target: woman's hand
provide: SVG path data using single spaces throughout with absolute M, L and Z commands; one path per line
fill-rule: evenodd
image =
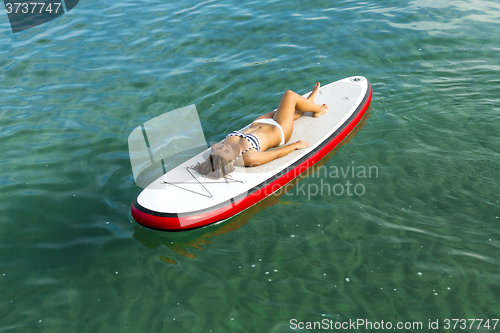
M 307 142 L 305 141 L 300 140 L 292 144 L 295 145 L 295 149 L 303 149 L 309 146 L 310 144 L 310 142 Z

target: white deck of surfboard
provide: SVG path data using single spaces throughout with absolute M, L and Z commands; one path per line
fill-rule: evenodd
M 311 142 L 310 146 L 301 150 L 296 150 L 283 157 L 258 167 L 239 167 L 228 177 L 238 181 L 229 181 L 224 179 L 214 180 L 201 176 L 191 169 L 192 174 L 202 183 L 206 190 L 193 178 L 186 168 L 199 162 L 203 162 L 211 151 L 208 149 L 175 168 L 159 178 L 143 190 L 137 199 L 140 205 L 150 210 L 161 213 L 187 213 L 209 208 L 229 200 L 246 192 L 296 161 L 302 156 L 313 150 L 341 126 L 346 122 L 362 101 L 368 88 L 367 80 L 363 77 L 350 77 L 321 87 L 316 100 L 317 104 L 327 104 L 329 111 L 318 118 L 312 117 L 310 113 L 306 113 L 294 122 L 294 128 L 292 136 L 288 144 L 301 140 Z M 168 184 L 161 184 L 165 181 L 180 183 L 176 186 Z M 302 96 L 307 97 L 310 92 Z

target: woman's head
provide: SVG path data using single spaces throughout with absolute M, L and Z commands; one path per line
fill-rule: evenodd
M 232 160 L 217 154 L 210 154 L 206 161 L 202 163 L 197 163 L 193 168 L 199 173 L 209 178 L 218 179 L 223 177 L 229 174 L 235 170 Z
M 234 144 L 228 143 L 224 143 L 223 141 L 217 148 L 212 150 L 214 151 L 210 154 L 219 156 L 232 161 L 236 158 L 237 154 L 239 151 L 239 146 L 234 147 Z

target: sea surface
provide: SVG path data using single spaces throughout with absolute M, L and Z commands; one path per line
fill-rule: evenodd
M 500 2 L 491 0 L 271 1 L 102 1 L 82 0 L 73 10 L 51 22 L 13 34 L 5 11 L 0 14 L 0 332 L 318 332 L 322 331 L 393 332 L 491 332 L 500 330 L 500 289 L 500 137 Z M 214 142 L 261 114 L 273 110 L 287 88 L 304 95 L 318 81 L 327 83 L 357 74 L 367 77 L 374 88 L 370 110 L 356 130 L 315 168 L 296 179 L 288 192 L 280 192 L 224 223 L 200 229 L 175 233 L 150 230 L 135 223 L 129 207 L 141 189 L 134 181 L 128 150 L 127 137 L 135 127 L 168 111 L 195 103 L 207 142 Z M 354 327 L 344 324 L 358 320 L 372 323 Z

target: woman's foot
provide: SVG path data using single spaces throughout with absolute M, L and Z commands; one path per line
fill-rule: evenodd
M 310 101 L 315 102 L 316 98 L 319 93 L 320 89 L 320 84 L 318 81 L 314 86 L 311 93 L 308 97 L 307 99 L 312 100 Z
M 308 96 L 308 100 L 309 100 L 315 103 L 316 98 L 320 91 L 320 84 L 318 81 L 314 86 L 312 91 L 310 95 Z M 328 106 L 327 108 L 326 104 L 322 104 L 324 105 L 318 105 L 319 107 L 319 111 L 316 111 L 313 113 L 313 117 L 318 117 L 327 112 L 328 110 Z
M 316 118 L 320 116 L 328 111 L 328 106 L 327 108 L 326 104 L 322 104 L 324 105 L 318 105 L 319 109 L 319 111 L 315 111 L 313 114 L 313 117 L 317 117 Z

